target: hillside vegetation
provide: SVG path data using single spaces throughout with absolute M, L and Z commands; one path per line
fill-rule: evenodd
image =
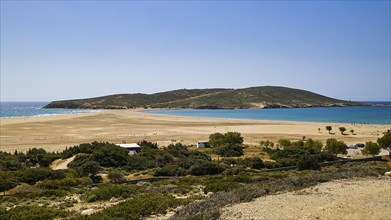
M 251 108 L 292 108 L 315 107 L 346 106 L 351 106 L 360 105 L 360 103 L 335 99 L 307 91 L 283 87 L 263 86 L 261 87 L 255 87 L 240 89 L 184 89 L 152 94 L 120 94 L 86 99 L 55 101 L 50 103 L 44 108 L 66 108 L 99 109 L 118 109 L 141 108 L 179 108 L 202 109 L 228 109 Z

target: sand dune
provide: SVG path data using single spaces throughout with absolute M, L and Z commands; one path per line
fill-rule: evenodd
M 293 139 L 299 139 L 303 136 L 323 140 L 332 137 L 344 140 L 347 144 L 376 140 L 385 130 L 390 129 L 390 125 L 358 125 L 335 123 L 321 123 L 299 122 L 229 119 L 221 119 L 186 117 L 147 114 L 133 110 L 106 110 L 100 112 L 70 115 L 0 119 L 0 150 L 11 152 L 15 150 L 20 150 L 24 151 L 32 147 L 42 147 L 50 151 L 62 150 L 67 146 L 71 146 L 86 142 L 97 141 L 105 141 L 118 143 L 122 141 L 135 142 L 144 139 L 155 141 L 162 145 L 177 141 L 182 141 L 187 144 L 193 144 L 198 140 L 207 140 L 210 133 L 217 132 L 237 131 L 242 133 L 247 144 L 255 144 L 267 139 L 275 141 L 283 137 Z M 352 128 L 356 134 L 341 135 L 338 131 L 339 126 L 345 126 L 349 132 Z M 324 129 L 326 125 L 332 125 L 335 134 L 331 135 Z M 320 127 L 322 132 L 317 132 Z

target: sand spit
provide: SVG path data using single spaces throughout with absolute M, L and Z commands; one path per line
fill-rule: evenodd
M 36 117 L 16 118 L 0 118 L 0 150 L 12 152 L 16 150 L 25 151 L 33 147 L 42 147 L 50 151 L 62 150 L 66 147 L 93 141 L 105 141 L 117 143 L 125 142 L 135 142 L 145 139 L 165 145 L 174 141 L 192 145 L 198 140 L 207 140 L 210 134 L 216 132 L 238 131 L 243 135 L 247 144 L 256 144 L 263 140 L 269 140 L 276 141 L 281 138 L 300 139 L 304 136 L 311 138 L 323 140 L 333 137 L 343 140 L 347 143 L 362 143 L 370 140 L 375 141 L 385 130 L 390 129 L 390 125 L 380 125 L 328 123 L 292 122 L 280 121 L 225 119 L 186 117 L 159 115 L 148 114 L 133 110 L 106 110 L 98 112 L 81 114 Z M 354 130 L 354 134 L 341 135 L 337 129 L 341 126 L 347 127 L 347 131 Z M 325 125 L 332 125 L 334 134 L 329 134 L 325 129 Z
M 287 192 L 258 198 L 251 202 L 234 205 L 223 209 L 221 219 L 228 220 L 241 220 L 282 219 L 378 219 L 391 219 L 391 178 L 386 177 L 379 178 L 371 178 L 347 180 L 341 180 L 324 183 L 302 190 L 293 192 Z

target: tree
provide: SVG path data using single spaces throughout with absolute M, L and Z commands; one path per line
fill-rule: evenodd
M 78 171 L 81 176 L 87 176 L 88 174 L 92 174 L 90 175 L 95 176 L 101 169 L 100 164 L 94 161 L 89 161 L 83 164 L 79 167 Z
M 158 147 L 157 143 L 149 142 L 151 141 L 142 140 L 142 141 L 137 143 L 141 148 L 141 150 L 148 149 L 146 148 L 158 149 Z
M 389 151 L 390 156 L 391 154 L 391 132 L 388 132 L 384 133 L 383 137 L 377 139 L 377 143 L 383 148 Z
M 346 130 L 346 128 L 344 127 L 339 127 L 339 129 L 342 135 L 344 135 L 344 133 Z
M 13 175 L 9 172 L 4 171 L 0 171 L 0 192 L 4 192 L 5 195 L 5 191 L 11 189 L 15 187 L 19 184 L 19 180 Z
M 235 146 L 236 145 L 241 145 L 243 142 L 243 137 L 241 137 L 241 134 L 237 132 L 228 132 L 224 134 L 218 133 L 211 134 L 209 137 L 209 142 L 210 146 L 215 147 L 217 147 L 225 145 Z
M 325 127 L 326 129 L 329 133 L 329 135 L 332 129 L 332 126 L 327 126 Z
M 225 138 L 223 134 L 219 133 L 214 133 L 209 136 L 209 145 L 213 147 L 217 147 L 223 145 L 225 142 Z
M 353 136 L 354 134 L 354 130 L 352 129 L 351 128 L 350 132 Z
M 335 155 L 340 154 L 347 154 L 347 149 L 346 151 L 347 146 L 343 141 L 339 141 L 334 138 L 330 138 L 326 140 L 326 143 L 325 150 L 330 152 L 331 153 Z
M 304 147 L 307 148 L 311 148 L 316 149 L 319 153 L 323 147 L 323 146 L 322 142 L 318 140 L 314 140 L 310 138 L 304 143 Z
M 366 142 L 364 149 L 362 149 L 362 153 L 365 155 L 370 155 L 374 156 L 380 153 L 381 146 L 376 143 L 375 143 L 371 141 L 367 142 Z
M 225 143 L 232 146 L 237 145 L 241 145 L 243 142 L 244 141 L 243 138 L 239 132 L 228 132 L 224 134 L 224 137 Z

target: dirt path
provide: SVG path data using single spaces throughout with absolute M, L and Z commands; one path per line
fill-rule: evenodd
M 74 156 L 71 157 L 66 159 L 60 159 L 53 161 L 50 167 L 54 170 L 67 169 L 67 165 L 76 157 Z
M 391 178 L 387 177 L 380 178 L 382 179 L 374 178 L 336 181 L 325 183 L 306 189 L 294 192 L 288 192 L 276 195 L 261 197 L 251 202 L 239 204 L 222 209 L 221 219 L 229 220 L 240 219 L 244 220 L 269 219 L 367 219 L 391 219 Z

